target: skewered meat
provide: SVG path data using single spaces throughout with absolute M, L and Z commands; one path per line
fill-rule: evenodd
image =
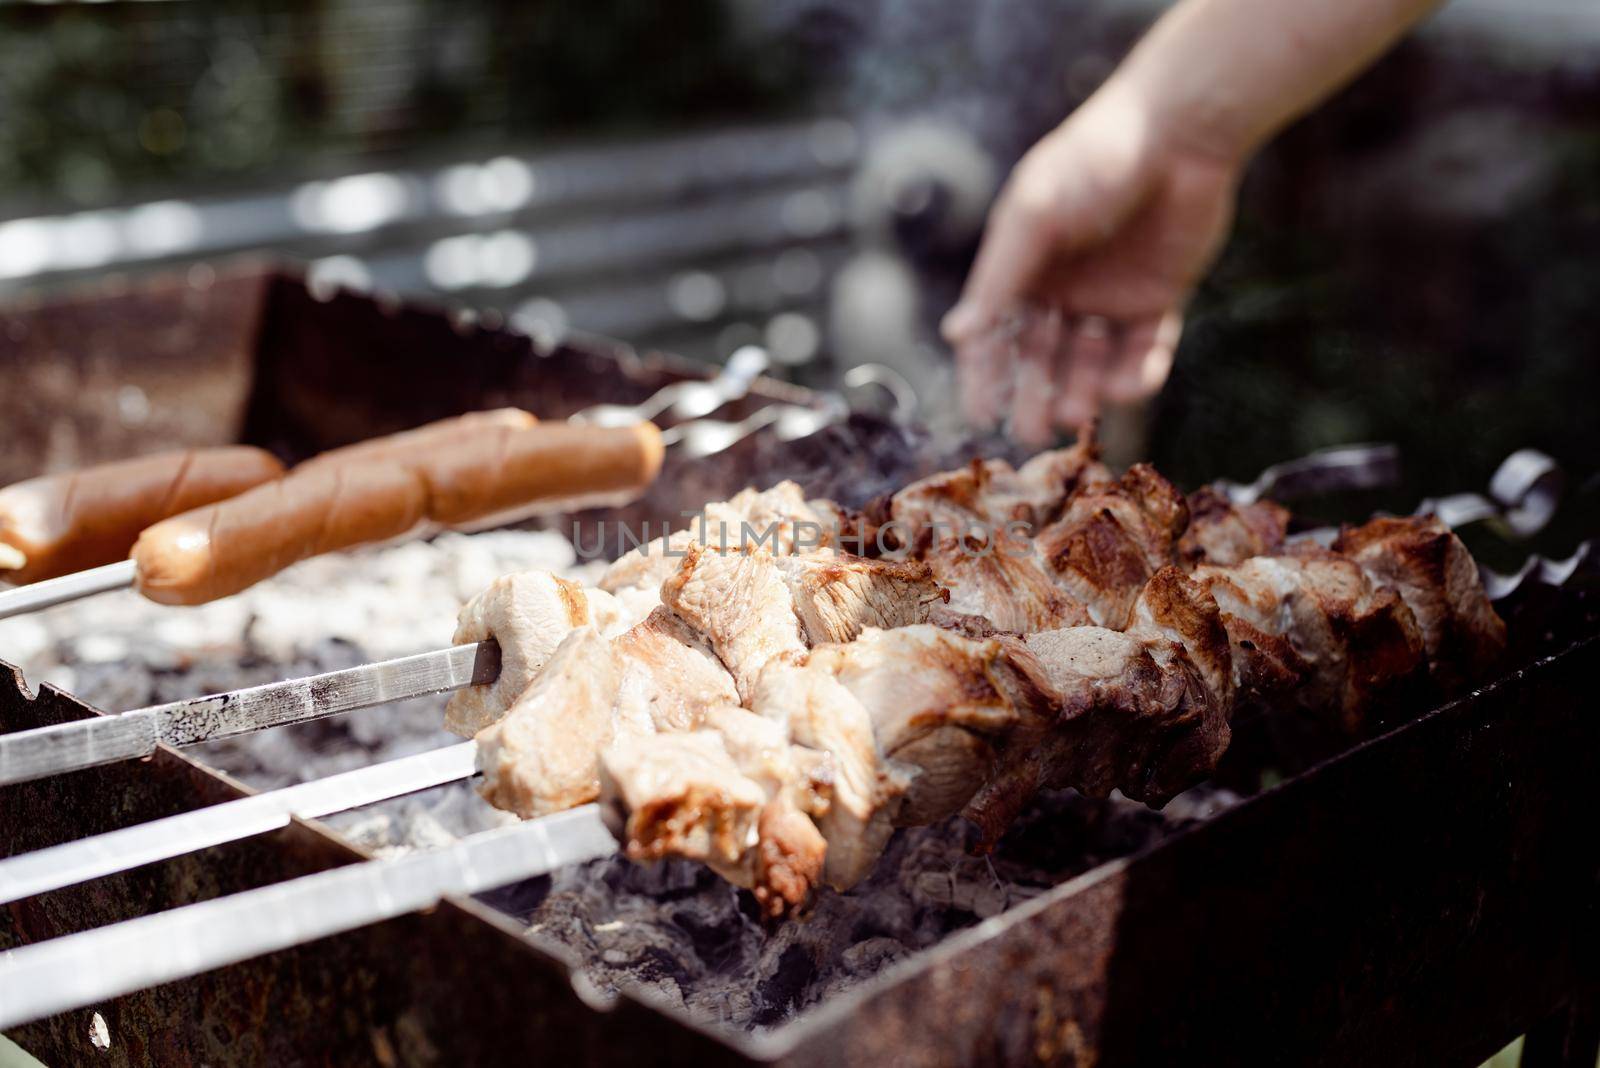
M 1359 732 L 1370 710 L 1400 699 L 1415 685 L 1423 660 L 1423 643 L 1414 616 L 1394 590 L 1373 584 L 1353 561 L 1306 543 L 1280 555 L 1256 557 L 1228 568 L 1205 566 L 1196 569 L 1195 579 L 1216 597 L 1232 644 L 1239 685 L 1249 699 L 1258 703 L 1287 702 L 1309 710 L 1334 712 L 1342 729 Z
M 551 656 L 545 668 L 504 715 L 478 733 L 478 766 L 485 776 L 480 792 L 491 804 L 528 819 L 592 801 L 599 795 L 598 755 L 618 735 L 651 733 L 649 724 L 623 719 L 614 713 L 622 672 L 605 639 L 592 627 L 584 626 L 571 631 Z
M 1361 561 L 1305 543 L 1230 564 L 1200 563 L 1189 576 L 1174 565 L 1189 513 L 1183 498 L 1153 470 L 1138 465 L 1118 481 L 1090 477 L 1040 535 L 1038 553 L 970 557 L 1021 563 L 955 564 L 925 539 L 916 562 L 869 560 L 829 549 L 787 556 L 748 547 L 721 553 L 690 538 L 650 618 L 610 645 L 618 682 L 589 663 L 593 641 L 557 656 L 506 720 L 480 737 L 503 767 L 537 732 L 550 697 L 607 704 L 603 715 L 578 717 L 594 747 L 565 754 L 573 762 L 555 789 L 500 773 L 485 796 L 521 812 L 545 810 L 556 796 L 589 799 L 597 789 L 634 856 L 699 858 L 754 894 L 771 916 L 798 907 L 819 882 L 846 889 L 867 874 L 895 828 L 963 813 L 991 846 L 1037 789 L 1069 785 L 1094 796 L 1115 790 L 1158 805 L 1211 771 L 1229 743 L 1232 712 L 1241 703 L 1284 703 L 1333 711 L 1343 729 L 1359 730 L 1368 711 L 1410 692 L 1428 662 L 1446 687 L 1466 648 L 1494 652 L 1503 635 L 1458 541 L 1434 521 L 1382 521 L 1344 534 L 1341 542 Z M 1207 530 L 1190 540 L 1186 561 L 1225 559 L 1277 544 L 1283 531 L 1277 506 L 1236 510 L 1197 495 Z M 545 682 L 545 675 L 589 670 L 585 683 Z M 1039 621 L 1059 617 L 1083 624 L 1040 629 Z M 690 694 L 669 693 L 693 676 Z
M 949 593 L 950 612 L 985 619 L 997 630 L 1022 633 L 1091 623 L 1089 612 L 1081 602 L 1067 592 L 1046 567 L 1032 540 L 999 532 L 987 544 L 974 538 L 948 541 L 918 554 Z
M 975 640 L 935 626 L 917 625 L 886 631 L 868 630 L 854 642 L 816 647 L 805 662 L 806 670 L 833 676 L 868 712 L 881 758 L 913 772 L 893 818 L 900 825 L 923 824 L 957 811 L 976 790 L 993 764 L 997 745 L 1028 715 L 1038 712 L 1037 683 L 1005 658 L 1006 646 L 1000 639 Z
M 1393 589 L 1411 610 L 1420 626 L 1429 666 L 1446 693 L 1485 676 L 1498 661 L 1506 646 L 1506 627 L 1489 602 L 1475 563 L 1465 546 L 1437 517 L 1377 518 L 1360 527 L 1343 530 L 1333 549 L 1349 556 L 1375 582 Z
M 1178 542 L 1178 558 L 1187 570 L 1203 564 L 1228 565 L 1240 563 L 1251 557 L 1275 553 L 1282 549 L 1287 536 L 1290 512 L 1274 502 L 1265 500 L 1237 506 L 1223 493 L 1211 486 L 1204 486 L 1188 495 L 1189 524 Z
M 1094 476 L 1066 501 L 1065 513 L 1033 537 L 1031 527 L 992 525 L 935 541 L 925 536 L 913 550 L 913 556 L 928 563 L 940 584 L 949 588 L 951 611 L 987 618 L 997 629 L 1022 633 L 1093 623 L 1119 629 L 1127 624 L 1134 600 L 1154 571 L 1172 561 L 1173 547 L 1186 522 L 1185 504 L 1175 489 L 1149 467 L 1137 464 L 1120 481 Z
M 827 884 L 843 890 L 864 878 L 894 832 L 893 817 L 910 781 L 912 770 L 881 759 L 870 711 L 830 672 L 807 670 L 803 659 L 779 660 L 765 670 L 751 705 L 767 720 L 787 726 L 789 737 L 797 744 L 831 755 L 833 768 L 832 803 L 816 822 L 828 845 L 822 877 Z
M 694 545 L 662 587 L 662 602 L 703 635 L 732 675 L 741 701 L 748 700 L 764 667 L 774 656 L 803 653 L 805 646 L 789 587 L 771 554 L 736 551 L 724 554 Z
M 1062 517 L 1038 534 L 1039 551 L 1065 590 L 1084 606 L 1093 623 L 1115 629 L 1125 628 L 1142 587 L 1157 570 L 1173 561 L 1175 544 L 1189 519 L 1185 501 L 1173 486 L 1148 465 L 1136 463 L 1118 482 L 1094 484 L 1071 498 Z
M 895 627 L 926 621 L 932 608 L 944 602 L 944 594 L 924 565 L 837 556 L 831 552 L 794 556 L 774 556 L 768 553 L 738 550 L 721 553 L 711 547 L 691 547 L 677 569 L 661 586 L 661 601 L 704 636 L 734 677 L 741 700 L 748 701 L 765 665 L 776 656 L 802 653 L 808 644 L 851 640 L 869 626 Z
M 734 884 L 749 888 L 768 913 L 777 916 L 803 903 L 820 878 L 827 847 L 815 821 L 828 811 L 832 769 L 828 754 L 790 744 L 782 726 L 736 706 L 711 709 L 700 730 L 617 742 L 601 756 L 601 781 L 607 816 L 632 859 L 655 859 L 674 855 L 703 861 Z
M 657 860 L 675 856 L 700 861 L 738 885 L 750 886 L 747 859 L 758 836 L 758 819 L 769 798 L 759 784 L 739 771 L 717 731 L 695 730 L 613 745 L 601 756 L 600 771 L 603 810 L 631 860 Z
M 1072 628 L 1021 641 L 1013 637 L 974 639 L 926 624 L 863 632 L 854 642 L 819 645 L 806 655 L 778 657 L 765 668 L 752 709 L 782 730 L 773 736 L 830 753 L 833 765 L 832 804 L 815 822 L 827 844 L 820 877 L 835 887 L 848 887 L 867 873 L 895 826 L 926 824 L 964 810 L 993 841 L 1038 788 L 1071 784 L 1101 796 L 1117 785 L 1140 798 L 1163 800 L 1211 768 L 1226 746 L 1230 690 L 1226 637 L 1211 598 L 1173 568 L 1163 569 L 1140 604 L 1134 633 L 1124 634 L 1093 627 Z M 631 767 L 627 796 L 606 794 L 620 813 L 637 804 L 660 805 L 640 786 L 646 773 Z M 795 904 L 792 892 L 765 898 Z
M 999 528 L 1015 520 L 1036 530 L 1056 518 L 1069 498 L 1084 486 L 1111 480 L 1109 473 L 1098 460 L 1098 447 L 1091 432 L 1085 431 L 1073 447 L 1039 453 L 1016 470 L 1003 460 L 975 460 L 963 468 L 936 474 L 908 485 L 890 497 L 886 520 L 894 522 L 900 545 L 913 545 L 921 532 L 932 532 L 936 542 L 947 536 L 961 537 L 975 529 Z
M 547 706 L 554 699 L 565 701 L 587 737 L 607 737 L 600 725 L 612 723 L 620 737 L 698 728 L 711 711 L 747 699 L 766 663 L 776 655 L 804 653 L 806 635 L 853 637 L 869 624 L 917 620 L 943 598 L 923 567 L 878 561 L 836 559 L 832 556 L 774 557 L 764 552 L 720 552 L 694 546 L 662 589 L 666 603 L 598 649 L 589 642 L 558 664 L 550 655 L 553 635 L 599 624 L 590 603 L 617 605 L 610 595 L 535 572 L 499 580 L 464 609 L 457 641 L 497 637 L 503 648 L 502 674 L 494 685 L 458 692 L 447 710 L 447 723 L 458 732 L 484 726 L 477 740 L 502 766 L 515 762 L 520 740 L 539 737 L 563 713 Z M 568 798 L 598 790 L 597 749 L 577 747 L 543 759 L 527 776 L 492 775 L 484 796 L 521 814 L 548 810 L 552 797 Z M 589 672 L 610 682 L 552 691 L 543 686 L 549 674 L 563 671 Z M 608 660 L 605 673 L 592 661 L 599 656 Z M 605 617 L 615 626 L 622 615 L 615 610 Z M 518 612 L 519 595 L 528 603 Z
M 853 643 L 818 646 L 805 656 L 776 658 L 767 668 L 752 703 L 758 713 L 789 725 L 791 740 L 824 748 L 835 758 L 834 803 L 818 823 L 829 846 L 822 873 L 829 885 L 848 886 L 871 866 L 893 826 L 928 822 L 960 810 L 981 828 L 984 842 L 993 843 L 1038 788 L 1069 785 L 1098 796 L 1116 787 L 1131 797 L 1159 804 L 1212 770 L 1228 744 L 1237 673 L 1249 692 L 1264 692 L 1268 681 L 1298 703 L 1332 702 L 1347 727 L 1416 678 L 1422 644 L 1409 611 L 1392 590 L 1374 586 L 1353 563 L 1325 550 L 1303 545 L 1280 557 L 1259 558 L 1233 568 L 1203 568 L 1193 581 L 1171 565 L 1158 570 L 1136 598 L 1125 633 L 1088 625 L 1016 637 L 973 638 L 927 626 L 865 632 Z M 1262 680 L 1247 660 L 1259 641 L 1264 650 L 1284 649 L 1285 680 Z M 1235 611 L 1225 614 L 1208 590 L 1219 589 Z
M 503 714 L 476 735 L 487 776 L 482 793 L 491 803 L 524 816 L 584 803 L 599 795 L 599 754 L 613 738 L 641 738 L 697 728 L 711 710 L 737 702 L 733 679 L 699 635 L 667 608 L 658 606 L 647 618 L 608 641 L 591 625 L 572 630 L 534 679 Z M 573 733 L 586 739 L 585 745 L 553 745 L 526 758 L 531 746 L 544 744 L 570 719 Z M 530 766 L 520 772 L 515 765 L 524 758 Z M 563 674 L 574 676 L 565 682 L 555 677 Z
M 992 845 L 1038 789 L 1070 785 L 1091 796 L 1104 796 L 1116 787 L 1129 797 L 1159 806 L 1209 773 L 1228 746 L 1234 693 L 1230 651 L 1220 612 L 1211 596 L 1171 566 L 1156 572 L 1136 601 L 1132 624 L 1125 633 L 1089 625 L 1030 634 L 1023 641 L 1028 660 L 1043 677 L 1051 711 L 1042 728 L 1010 737 L 998 765 L 964 812 L 983 832 L 983 844 Z
M 637 722 L 648 722 L 658 731 L 682 731 L 698 725 L 712 708 L 737 704 L 738 696 L 732 677 L 702 637 L 666 607 L 656 607 L 645 620 L 612 639 L 612 652 L 621 664 L 622 672 L 616 701 L 619 714 Z
M 762 492 L 747 488 L 727 501 L 708 504 L 686 529 L 658 538 L 625 554 L 610 565 L 597 585 L 611 593 L 632 587 L 656 589 L 677 570 L 682 558 L 692 546 L 712 546 L 724 552 L 743 548 L 762 549 L 779 556 L 820 550 L 830 545 L 836 531 L 836 509 L 829 501 L 807 501 L 796 484 L 785 480 Z
M 806 641 L 811 644 L 852 641 L 867 627 L 888 629 L 927 621 L 931 612 L 946 602 L 947 594 L 936 581 L 925 563 L 878 561 L 829 553 L 772 558 L 786 583 Z
M 530 571 L 500 577 L 461 608 L 453 643 L 464 644 L 496 638 L 501 650 L 501 671 L 493 683 L 473 685 L 457 691 L 446 704 L 445 727 L 468 738 L 501 717 L 534 680 L 562 640 L 577 627 L 594 626 L 609 636 L 631 624 L 626 607 L 605 591 L 591 590 L 545 571 Z

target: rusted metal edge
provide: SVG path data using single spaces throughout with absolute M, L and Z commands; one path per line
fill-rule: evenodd
M 790 1063 L 980 1064 L 1038 1060 L 1065 1064 L 1212 1063 L 1477 1063 L 1551 1011 L 1565 992 L 1600 973 L 1600 849 L 1588 815 L 1600 721 L 1590 690 L 1600 638 L 1589 638 L 1331 759 L 1139 855 L 1108 863 L 916 956 L 759 1041 L 757 1055 Z

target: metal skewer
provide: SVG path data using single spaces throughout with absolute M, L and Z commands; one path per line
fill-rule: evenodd
M 135 562 L 129 559 L 0 592 L 0 620 L 101 593 L 131 587 L 138 576 Z
M 287 827 L 292 818 L 315 818 L 379 802 L 470 777 L 475 773 L 476 744 L 464 742 L 412 756 L 377 763 L 355 770 L 134 825 L 0 860 L 0 905 L 214 846 Z
M 478 893 L 616 851 L 616 844 L 592 804 L 535 820 L 470 836 L 446 848 L 347 866 L 22 947 L 0 953 L 0 1030 L 432 906 L 447 895 Z
M 493 682 L 500 673 L 499 643 L 491 640 L 117 714 L 0 734 L 0 787 L 152 754 L 163 744 L 180 747 L 283 725 L 310 721 L 357 709 Z

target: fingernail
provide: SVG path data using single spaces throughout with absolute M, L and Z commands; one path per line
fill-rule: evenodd
M 941 323 L 941 332 L 946 341 L 951 344 L 956 344 L 976 332 L 981 318 L 977 308 L 969 302 L 963 301 L 957 303 L 944 317 Z

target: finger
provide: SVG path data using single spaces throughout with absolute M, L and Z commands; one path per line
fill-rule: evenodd
M 1054 368 L 1058 361 L 1063 337 L 1061 313 L 1053 309 L 1030 315 L 1017 335 L 1015 345 L 1015 370 L 1010 429 L 1016 440 L 1039 447 L 1052 441 L 1053 398 L 1055 393 Z
M 1182 330 L 1183 321 L 1181 311 L 1173 309 L 1159 317 L 1142 321 L 1130 327 L 1118 348 L 1113 368 L 1105 385 L 1106 398 L 1117 403 L 1132 403 L 1149 397 L 1160 391 L 1170 374 Z
M 1009 308 L 1022 301 L 1052 255 L 1058 251 L 1055 229 L 1043 197 L 1034 192 L 1025 193 L 1016 184 L 1008 188 L 991 212 L 980 248 L 958 304 L 945 317 L 940 327 L 948 343 L 957 344 L 994 325 Z
M 1076 427 L 1097 415 L 1101 404 L 1103 385 L 1113 355 L 1114 341 L 1111 324 L 1100 316 L 1082 316 L 1076 322 L 1070 334 L 1059 369 L 1059 390 L 1055 401 L 1054 416 L 1057 423 L 1066 427 Z
M 989 329 L 959 344 L 955 348 L 958 388 L 963 416 L 971 425 L 984 429 L 993 427 L 1005 410 L 1008 398 L 1006 390 L 1012 371 L 1010 365 L 1010 343 L 1001 330 Z

